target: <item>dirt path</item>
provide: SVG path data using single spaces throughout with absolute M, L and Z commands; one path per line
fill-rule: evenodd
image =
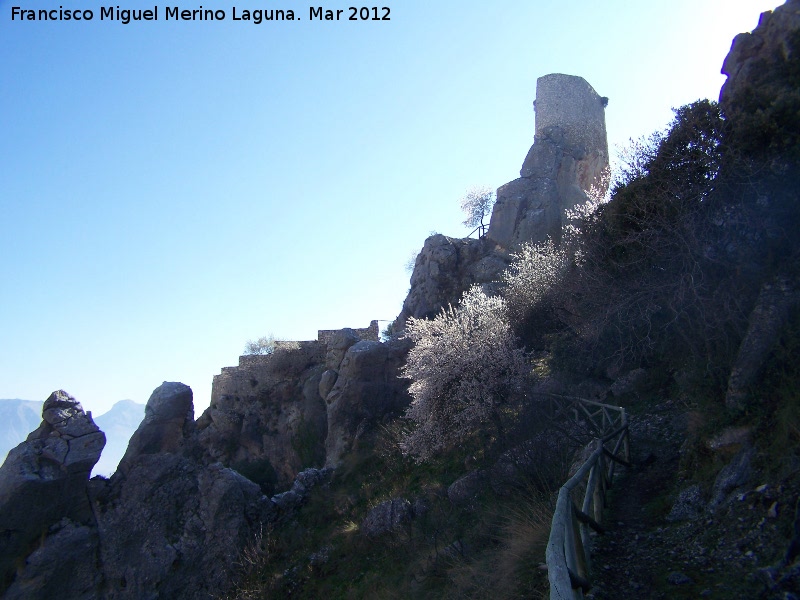
M 789 577 L 777 572 L 771 580 L 765 569 L 781 558 L 787 546 L 785 531 L 791 528 L 792 515 L 788 515 L 797 498 L 797 485 L 785 482 L 767 484 L 751 481 L 714 512 L 706 512 L 692 520 L 669 522 L 667 518 L 677 489 L 685 487 L 677 479 L 682 445 L 686 437 L 688 413 L 685 407 L 667 402 L 648 412 L 647 416 L 630 419 L 634 468 L 615 482 L 606 519 L 607 534 L 595 537 L 593 556 L 594 586 L 586 597 L 596 600 L 611 600 L 631 598 L 673 599 L 690 598 L 761 599 L 790 599 L 799 597 L 800 567 Z M 779 517 L 769 517 L 773 503 L 785 512 Z M 782 575 L 785 580 L 779 585 L 774 585 Z

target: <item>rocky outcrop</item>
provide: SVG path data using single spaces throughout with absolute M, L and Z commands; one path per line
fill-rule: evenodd
M 212 598 L 225 591 L 235 576 L 240 551 L 262 526 L 275 518 L 275 506 L 262 492 L 259 486 L 235 471 L 217 462 L 210 463 L 198 443 L 194 428 L 191 388 L 182 384 L 166 382 L 153 392 L 147 404 L 145 418 L 133 436 L 119 469 L 109 481 L 93 481 L 99 558 L 97 562 L 103 598 Z
M 720 103 L 727 116 L 735 118 L 740 109 L 739 104 L 744 97 L 752 94 L 753 82 L 759 80 L 766 64 L 788 61 L 792 46 L 796 41 L 800 25 L 800 0 L 790 0 L 772 11 L 767 11 L 761 14 L 757 28 L 749 33 L 740 33 L 734 38 L 731 49 L 722 66 L 722 73 L 728 77 L 720 92 Z
M 174 453 L 180 450 L 185 439 L 190 436 L 194 429 L 193 397 L 191 388 L 181 383 L 164 382 L 151 396 L 146 406 L 144 419 L 131 438 L 127 449 L 117 469 L 125 474 L 140 455 L 150 454 Z
M 608 153 L 604 109 L 608 99 L 601 98 L 582 77 L 559 74 L 550 74 L 538 79 L 535 103 L 536 119 L 534 143 L 524 161 L 519 178 L 498 189 L 487 237 L 504 248 L 512 248 L 524 242 L 538 243 L 550 238 L 558 240 L 567 221 L 566 211 L 587 200 L 586 192 L 595 184 L 600 184 L 601 174 L 608 166 Z
M 302 342 L 282 342 L 271 356 L 242 356 L 238 367 L 225 368 L 214 380 L 211 405 L 196 422 L 198 446 L 209 459 L 230 466 L 261 485 L 264 493 L 287 489 L 300 471 L 308 467 L 335 466 L 367 429 L 388 414 L 396 414 L 408 404 L 407 383 L 398 376 L 408 350 L 407 341 L 393 340 L 385 344 L 373 339 L 377 324 L 369 328 L 320 331 L 319 340 Z
M 762 287 L 755 306 L 750 315 L 747 332 L 739 348 L 738 354 L 730 373 L 726 395 L 726 405 L 729 409 L 738 410 L 743 409 L 748 393 L 748 388 L 752 385 L 777 341 L 789 318 L 791 310 L 800 303 L 800 291 L 795 281 L 787 277 L 780 277 L 766 283 Z
M 386 343 L 361 340 L 349 348 L 337 370 L 338 374 L 336 381 L 325 399 L 327 410 L 326 465 L 337 466 L 343 455 L 352 449 L 362 435 L 370 433 L 376 423 L 389 415 L 398 414 L 411 402 L 407 390 L 407 382 L 400 378 L 400 371 L 409 348 L 408 340 L 393 339 Z
M 240 552 L 263 525 L 277 519 L 279 510 L 254 482 L 219 463 L 209 463 L 194 431 L 192 390 L 183 384 L 166 382 L 154 391 L 146 407 L 146 416 L 132 438 L 119 470 L 108 480 L 98 478 L 88 481 L 89 473 L 99 457 L 105 438 L 79 403 L 64 392 L 56 392 L 44 403 L 42 425 L 13 453 L 0 470 L 0 519 L 3 529 L 2 560 L 6 598 L 44 599 L 56 597 L 79 600 L 125 598 L 213 598 L 226 591 L 235 577 Z
M 606 192 L 601 175 L 608 166 L 608 153 L 604 111 L 607 99 L 601 98 L 583 78 L 551 73 L 537 80 L 537 96 L 535 101 L 536 121 L 534 142 L 522 166 L 519 178 L 499 188 L 487 234 L 479 239 L 455 239 L 438 234 L 428 238 L 416 260 L 409 292 L 395 324 L 396 330 L 403 330 L 407 318 L 432 318 L 444 307 L 457 304 L 466 290 L 473 284 L 489 286 L 498 281 L 511 260 L 513 251 L 525 242 L 538 243 L 550 238 L 558 241 L 567 219 L 567 211 L 587 201 L 587 192 L 594 185 L 601 196 Z
M 228 588 L 236 573 L 236 563 L 240 552 L 253 537 L 261 524 L 274 518 L 275 508 L 271 501 L 262 494 L 259 486 L 219 463 L 207 465 L 179 453 L 140 454 L 129 462 L 125 475 L 115 476 L 98 503 L 98 531 L 104 598 L 212 598 Z
M 466 238 L 462 239 L 436 234 L 427 239 L 416 260 L 410 283 L 410 290 L 404 302 L 402 311 L 395 322 L 403 325 L 409 317 L 420 318 L 434 318 L 442 308 L 457 304 L 464 292 L 473 284 L 488 284 L 498 280 L 502 272 L 510 263 L 510 256 L 500 250 L 486 238 L 476 239 Z
M 0 546 L 0 593 L 13 582 L 17 571 L 25 571 L 20 566 L 52 528 L 70 527 L 79 529 L 96 524 L 86 487 L 91 470 L 99 458 L 105 442 L 105 437 L 79 403 L 65 391 L 56 391 L 45 401 L 42 411 L 43 422 L 23 443 L 11 450 L 0 470 L 0 536 L 4 542 Z M 72 564 L 76 558 L 71 554 L 62 558 L 67 563 Z M 86 552 L 80 558 L 92 558 L 92 552 Z
M 327 421 L 325 405 L 320 395 L 320 383 L 325 367 L 327 349 L 325 344 L 317 342 L 299 342 L 294 346 L 279 347 L 271 356 L 241 356 L 239 367 L 223 369 L 222 375 L 215 377 L 210 406 L 197 421 L 198 442 L 211 461 L 218 461 L 235 468 L 261 485 L 266 493 L 289 486 L 297 473 L 305 467 L 320 466 L 324 459 L 324 444 Z

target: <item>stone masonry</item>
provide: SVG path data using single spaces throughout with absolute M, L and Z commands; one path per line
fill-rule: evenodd
M 499 188 L 487 237 L 507 250 L 525 242 L 538 243 L 550 237 L 558 242 L 567 219 L 564 212 L 587 200 L 586 192 L 599 181 L 602 173 L 608 166 L 608 151 L 605 122 L 606 98 L 601 98 L 582 77 L 560 74 L 549 74 L 538 79 L 535 103 L 535 132 L 534 143 L 524 161 L 519 178 Z

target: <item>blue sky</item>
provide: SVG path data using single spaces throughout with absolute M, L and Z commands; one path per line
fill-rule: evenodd
M 393 319 L 409 288 L 405 262 L 432 231 L 463 237 L 458 199 L 470 185 L 499 186 L 515 178 L 533 139 L 535 78 L 553 72 L 581 75 L 611 102 L 606 111 L 610 148 L 665 126 L 673 108 L 704 97 L 716 99 L 724 77 L 718 73 L 735 33 L 754 29 L 760 12 L 775 7 L 774 1 L 699 0 L 498 2 L 389 0 L 391 22 L 309 22 L 309 3 L 207 0 L 203 7 L 226 10 L 225 22 L 164 22 L 165 5 L 135 1 L 121 8 L 160 8 L 161 21 L 124 24 L 100 20 L 98 0 L 0 1 L 0 398 L 42 399 L 62 387 L 99 415 L 123 397 L 142 403 L 163 380 L 181 381 L 193 387 L 197 414 L 208 404 L 212 377 L 224 366 L 235 365 L 246 341 L 271 332 L 281 339 L 314 339 L 317 329 L 366 326 L 371 319 Z M 94 10 L 91 22 L 12 22 L 11 6 Z M 300 22 L 232 22 L 233 6 L 238 10 L 270 7 L 295 10 Z

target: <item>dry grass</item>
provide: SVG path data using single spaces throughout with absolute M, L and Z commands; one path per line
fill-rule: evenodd
M 262 575 L 267 572 L 266 567 L 275 548 L 275 543 L 271 526 L 267 525 L 260 528 L 253 538 L 242 551 L 237 562 L 237 567 L 239 568 L 240 578 L 236 586 L 219 600 L 257 600 L 263 598 L 265 593 L 269 586 L 269 582 L 262 579 Z
M 539 495 L 529 494 L 515 504 L 502 506 L 503 514 L 499 516 L 492 543 L 476 557 L 456 558 L 448 571 L 449 584 L 446 598 L 468 598 L 476 600 L 503 600 L 545 598 L 548 592 L 546 572 L 538 568 L 544 561 L 546 544 L 549 536 L 552 513 L 552 503 L 546 498 Z

